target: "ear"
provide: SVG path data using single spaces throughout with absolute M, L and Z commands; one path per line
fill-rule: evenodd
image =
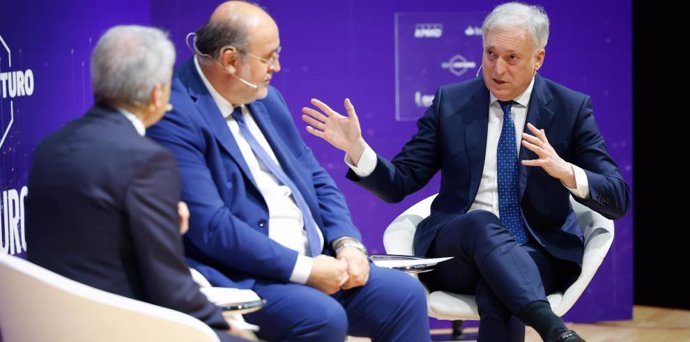
M 157 108 L 160 108 L 163 104 L 163 85 L 159 83 L 155 85 L 151 92 L 149 99 L 149 109 L 154 110 Z
M 232 47 L 228 47 L 221 52 L 220 57 L 220 62 L 223 67 L 231 73 L 235 73 L 235 64 L 239 59 L 239 53 L 236 48 Z
M 545 48 L 544 50 L 543 48 L 539 50 L 536 55 L 535 67 L 535 71 L 537 71 L 542 65 L 544 61 L 545 55 Z

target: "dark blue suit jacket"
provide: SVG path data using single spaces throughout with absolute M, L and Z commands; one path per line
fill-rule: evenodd
M 478 78 L 465 82 L 441 87 L 436 94 L 434 101 L 417 123 L 418 131 L 393 160 L 389 161 L 379 156 L 377 166 L 371 175 L 360 180 L 351 170 L 347 176 L 386 201 L 396 202 L 421 188 L 440 170 L 442 175 L 439 194 L 432 204 L 430 216 L 419 225 L 415 237 L 415 253 L 421 256 L 425 255 L 433 240 L 440 225 L 453 216 L 467 212 L 476 197 L 483 169 L 486 146 L 490 94 L 482 79 Z M 607 150 L 594 118 L 590 98 L 582 93 L 573 91 L 537 75 L 528 108 L 527 122 L 545 130 L 548 140 L 561 158 L 586 170 L 591 198 L 578 201 L 609 218 L 620 218 L 629 207 L 629 190 Z M 556 179 L 550 176 L 542 168 L 519 165 L 519 190 L 522 212 L 529 230 L 539 244 L 556 257 L 581 264 L 583 252 L 583 235 L 569 202 L 570 192 Z M 525 148 L 520 148 L 519 159 L 533 159 L 537 156 Z
M 40 143 L 34 154 L 28 181 L 29 194 L 26 201 L 26 238 L 29 248 L 27 257 L 30 261 L 67 277 L 102 290 L 177 310 L 191 315 L 218 329 L 228 328 L 218 307 L 208 301 L 193 281 L 183 258 L 183 246 L 179 231 L 177 204 L 180 196 L 179 175 L 173 156 L 165 149 L 149 139 L 139 135 L 130 121 L 115 109 L 95 106 L 83 117 L 72 122 Z
M 197 261 L 198 268 L 215 286 L 224 280 L 216 276 L 215 269 L 228 276 L 241 288 L 250 288 L 259 279 L 269 282 L 288 282 L 297 258 L 297 252 L 269 239 L 268 211 L 267 206 L 221 113 L 196 69 L 192 58 L 177 70 L 173 82 L 171 99 L 174 109 L 148 131 L 148 135 L 170 149 L 175 156 L 182 175 L 182 198 L 191 207 L 190 231 L 184 236 L 187 256 Z M 332 241 L 343 236 L 360 237 L 358 230 L 354 227 L 343 196 L 329 175 L 319 164 L 300 136 L 284 100 L 275 88 L 269 86 L 267 98 L 251 103 L 248 107 L 269 143 L 283 169 L 299 188 L 324 236 L 327 252 Z

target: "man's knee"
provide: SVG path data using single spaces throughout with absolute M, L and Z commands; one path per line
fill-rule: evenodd
M 308 342 L 337 341 L 344 341 L 348 327 L 348 322 L 345 310 L 337 300 L 315 289 L 306 286 L 293 284 L 274 284 L 263 287 L 256 288 L 257 293 L 267 299 L 268 305 L 260 310 L 246 315 L 245 319 L 249 322 L 260 326 L 259 337 L 270 341 L 277 340 Z
M 426 313 L 427 303 L 426 296 L 426 292 L 423 286 L 419 280 L 407 274 L 397 271 L 387 270 L 386 275 L 380 278 L 375 295 L 376 301 L 382 305 L 386 305 L 393 308 L 407 308 L 415 310 L 421 310 L 421 312 Z
M 479 245 L 485 248 L 496 244 L 509 237 L 499 218 L 494 214 L 485 210 L 475 210 L 462 215 L 456 219 L 449 222 L 447 229 L 454 233 L 454 238 L 461 247 L 472 249 Z
M 427 314 L 427 302 L 425 290 L 421 283 L 416 279 L 407 274 L 398 271 L 387 269 L 378 269 L 372 268 L 377 275 L 368 286 L 372 286 L 370 298 L 375 307 L 372 311 L 378 313 L 368 315 L 369 335 L 373 340 L 388 341 L 421 341 L 429 339 L 429 330 Z
M 336 300 L 329 300 L 314 307 L 302 314 L 298 322 L 296 335 L 310 338 L 305 340 L 313 341 L 343 341 L 346 336 L 348 328 L 348 320 L 347 315 L 343 307 Z

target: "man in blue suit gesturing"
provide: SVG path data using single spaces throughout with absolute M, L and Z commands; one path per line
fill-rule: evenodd
M 545 341 L 583 341 L 576 333 L 568 329 L 551 310 L 545 294 L 567 287 L 579 275 L 583 254 L 583 235 L 569 202 L 569 196 L 609 218 L 620 218 L 629 207 L 629 190 L 608 153 L 594 119 L 590 98 L 539 76 L 537 71 L 543 63 L 549 31 L 549 19 L 541 8 L 518 3 L 508 3 L 497 7 L 486 18 L 483 25 L 483 78 L 441 87 L 424 115 L 417 123 L 418 131 L 391 162 L 378 155 L 364 142 L 356 113 L 349 100 L 344 101 L 348 116 L 342 116 L 318 100 L 311 101 L 319 110 L 305 107 L 303 119 L 309 124 L 308 131 L 345 151 L 351 167 L 348 177 L 386 201 L 395 202 L 420 189 L 440 170 L 442 175 L 439 193 L 432 205 L 430 216 L 418 226 L 414 241 L 415 254 L 429 257 L 456 256 L 453 260 L 440 264 L 435 271 L 419 276 L 431 290 L 442 290 L 475 295 L 480 315 L 479 341 L 524 341 L 524 324 L 533 326 Z
M 149 131 L 149 135 L 170 149 L 175 156 L 182 175 L 182 197 L 191 210 L 190 228 L 185 237 L 185 250 L 194 265 L 215 286 L 225 286 L 224 277 L 215 277 L 218 271 L 234 281 L 233 286 L 252 289 L 268 301 L 260 311 L 245 315 L 246 320 L 260 326 L 259 337 L 271 341 L 344 341 L 346 334 L 371 337 L 375 341 L 429 341 L 429 329 L 423 288 L 412 278 L 399 271 L 378 268 L 370 265 L 358 231 L 353 225 L 343 197 L 326 171 L 321 167 L 301 138 L 282 96 L 269 83 L 274 74 L 280 71 L 280 41 L 277 26 L 271 17 L 259 7 L 245 2 L 225 2 L 216 9 L 207 23 L 194 34 L 195 55 L 177 70 L 173 82 L 171 99 L 174 109 Z

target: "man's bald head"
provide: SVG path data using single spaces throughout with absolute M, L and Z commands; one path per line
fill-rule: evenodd
M 280 44 L 279 30 L 274 20 L 262 9 L 256 5 L 241 1 L 229 1 L 219 5 L 213 12 L 206 24 L 196 32 L 195 43 L 198 52 L 197 59 L 204 75 L 218 93 L 234 105 L 246 104 L 267 96 L 269 84 L 274 73 L 279 72 L 281 68 L 279 60 Z
M 232 46 L 242 50 L 246 49 L 248 45 L 249 34 L 254 28 L 266 25 L 277 28 L 275 21 L 261 8 L 254 4 L 242 1 L 228 1 L 219 5 L 214 11 L 209 19 L 203 27 L 196 31 L 196 46 L 198 51 L 213 58 L 217 58 L 224 48 L 228 46 Z
M 272 22 L 273 20 L 264 10 L 255 4 L 242 1 L 229 1 L 223 3 L 216 8 L 210 17 L 209 22 L 218 23 L 229 22 L 242 22 L 245 26 L 249 27 Z

